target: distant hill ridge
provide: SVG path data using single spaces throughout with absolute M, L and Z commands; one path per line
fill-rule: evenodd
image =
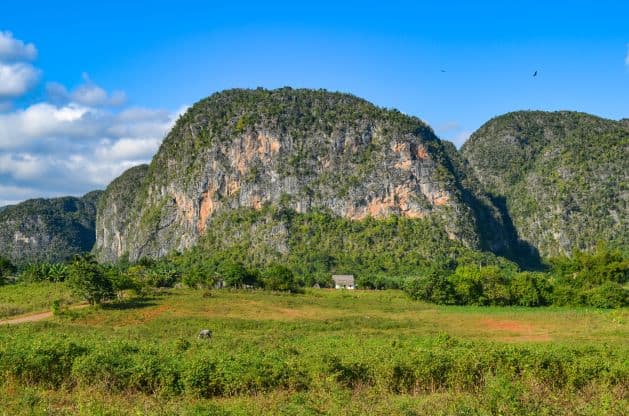
M 495 200 L 504 204 L 520 237 L 536 248 L 545 256 L 570 253 L 574 249 L 591 250 L 599 241 L 626 248 L 629 236 L 628 220 L 629 120 L 614 121 L 582 113 L 565 111 L 559 112 L 524 111 L 511 113 L 492 119 L 475 132 L 461 150 L 476 176 Z
M 72 197 L 66 197 L 47 199 L 31 199 L 18 204 L 0 208 L 0 255 L 4 255 L 17 263 L 23 263 L 39 261 L 63 261 L 78 253 L 88 252 L 92 249 L 95 239 L 96 203 L 102 192 L 98 191 L 93 191 L 80 198 Z

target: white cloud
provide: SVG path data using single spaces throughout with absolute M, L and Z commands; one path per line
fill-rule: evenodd
M 7 106 L 11 106 L 11 102 L 6 99 L 22 96 L 32 88 L 37 82 L 40 76 L 40 71 L 28 62 L 36 58 L 37 54 L 37 50 L 33 44 L 27 44 L 20 40 L 14 38 L 11 32 L 5 31 L 0 31 L 0 99 L 2 102 L 2 107 L 0 111 L 5 111 Z
M 102 88 L 97 85 L 90 82 L 80 86 L 70 94 L 70 99 L 74 102 L 89 106 L 118 106 L 123 104 L 126 100 L 126 94 L 121 91 L 115 91 L 109 94 Z
M 41 72 L 28 63 L 10 63 L 6 64 L 0 62 L 0 98 L 7 97 L 18 97 L 26 93 L 35 85 L 38 80 Z
M 90 133 L 87 125 L 85 131 L 81 125 L 82 118 L 90 109 L 74 105 L 58 107 L 48 103 L 38 103 L 23 110 L 19 110 L 10 113 L 0 114 L 0 149 L 18 149 L 26 147 L 36 140 L 48 137 L 81 135 Z
M 45 172 L 45 168 L 38 159 L 38 158 L 32 155 L 26 154 L 10 155 L 12 154 L 2 154 L 0 157 L 0 174 L 9 174 L 13 177 L 19 180 L 29 180 L 36 179 Z
M 90 80 L 88 76 L 84 73 L 83 77 L 85 82 L 72 91 L 68 91 L 66 87 L 61 84 L 55 82 L 51 82 L 46 85 L 46 90 L 48 97 L 51 102 L 59 103 L 70 102 L 92 107 L 114 106 L 122 106 L 127 100 L 126 94 L 122 91 L 115 91 L 109 93 L 99 86 Z
M 65 195 L 80 195 L 95 189 L 101 189 L 126 169 L 148 161 L 157 150 L 167 131 L 171 128 L 179 114 L 157 109 L 125 107 L 127 97 L 123 91 L 110 92 L 93 82 L 87 74 L 83 74 L 83 82 L 72 90 L 59 83 L 51 82 L 46 84 L 46 100 L 16 109 L 12 100 L 26 94 L 38 81 L 42 73 L 30 63 L 38 55 L 35 46 L 14 38 L 11 32 L 0 32 L 0 206 L 16 203 L 29 198 Z
M 157 150 L 162 140 L 155 138 L 136 139 L 130 138 L 123 138 L 113 143 L 108 141 L 103 142 L 102 146 L 96 149 L 95 153 L 101 160 L 145 160 L 150 158 Z
M 14 192 L 4 194 L 0 188 L 0 201 L 13 201 L 34 197 L 71 194 L 79 195 L 94 189 L 102 189 L 116 177 L 129 167 L 148 162 L 159 147 L 163 138 L 174 122 L 177 115 L 166 111 L 141 108 L 128 108 L 116 111 L 70 103 L 61 105 L 44 102 L 0 115 L 0 182 L 6 187 L 30 190 L 22 195 Z
M 66 87 L 60 83 L 54 82 L 47 83 L 45 88 L 47 96 L 50 101 L 55 103 L 59 103 L 67 101 L 69 97 L 69 93 Z
M 0 31 L 0 60 L 7 61 L 33 61 L 37 56 L 37 50 L 32 43 L 27 44 L 23 41 L 14 38 L 12 33 L 8 31 Z
M 455 145 L 459 148 L 468 140 L 473 132 L 465 130 L 460 132 L 456 135 L 456 136 L 454 140 Z
M 44 194 L 38 194 L 37 190 L 26 187 L 8 186 L 0 184 L 0 206 L 12 205 L 18 203 L 23 200 L 35 197 L 44 197 L 48 195 Z

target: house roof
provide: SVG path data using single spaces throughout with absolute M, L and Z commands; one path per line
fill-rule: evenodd
M 353 283 L 354 281 L 354 276 L 352 275 L 333 275 L 332 278 L 335 282 L 336 283 Z

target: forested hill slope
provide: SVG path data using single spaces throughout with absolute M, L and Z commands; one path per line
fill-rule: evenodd
M 197 247 L 203 253 L 223 253 L 245 262 L 265 263 L 287 259 L 304 273 L 334 270 L 409 273 L 435 260 L 444 263 L 469 250 L 483 250 L 501 254 L 524 265 L 536 265 L 538 252 L 543 257 L 570 253 L 573 248 L 590 249 L 601 241 L 626 249 L 628 240 L 627 177 L 629 170 L 629 123 L 572 112 L 514 112 L 492 119 L 475 132 L 459 153 L 451 143 L 440 141 L 426 123 L 397 111 L 378 107 L 352 95 L 316 90 L 283 88 L 276 90 L 226 90 L 196 103 L 177 121 L 150 164 L 132 168 L 111 183 L 103 194 L 93 192 L 84 197 L 33 200 L 0 209 L 0 253 L 20 262 L 61 259 L 92 249 L 101 261 L 114 261 L 127 254 L 131 260 L 164 255 Z
M 382 240 L 381 254 L 409 244 L 389 226 L 358 238 L 353 227 L 362 228 L 366 221 L 385 222 L 389 218 L 398 218 L 421 232 L 412 238 L 418 255 L 427 257 L 448 251 L 447 246 L 506 248 L 509 242 L 502 231 L 498 212 L 471 179 L 457 171 L 460 160 L 452 146 L 440 141 L 424 122 L 394 110 L 379 108 L 366 101 L 350 95 L 323 91 L 284 88 L 276 90 L 230 90 L 215 94 L 197 103 L 182 116 L 168 135 L 146 171 L 125 175 L 141 183 L 124 202 L 120 197 L 119 186 L 113 184 L 105 193 L 98 219 L 96 252 L 102 260 L 113 260 L 127 253 L 132 260 L 145 256 L 156 257 L 195 246 L 201 241 L 209 249 L 236 249 L 242 253 L 271 259 L 304 249 L 304 245 L 322 238 L 314 252 L 326 262 L 334 262 L 334 255 L 358 248 L 342 247 L 355 237 L 367 243 Z M 494 227 L 488 243 L 480 231 L 485 227 Z
M 487 191 L 492 194 L 496 205 L 504 204 L 520 237 L 536 248 L 545 256 L 570 253 L 573 248 L 590 249 L 600 241 L 626 248 L 629 236 L 628 219 L 629 125 L 626 120 L 618 122 L 576 112 L 552 112 L 524 111 L 511 113 L 492 119 L 475 132 L 462 148 L 463 155 Z
M 78 253 L 90 251 L 94 245 L 95 235 L 96 203 L 102 192 L 93 191 L 80 198 L 68 197 L 45 199 L 33 199 L 14 205 L 3 208 L 0 212 L 0 254 L 9 258 L 19 264 L 37 261 L 59 261 L 67 259 Z

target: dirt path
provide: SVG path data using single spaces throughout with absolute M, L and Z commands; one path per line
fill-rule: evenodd
M 42 312 L 14 317 L 6 319 L 0 320 L 0 325 L 5 324 L 9 325 L 13 324 L 17 324 L 29 322 L 33 322 L 43 320 L 52 317 L 53 315 L 51 311 Z M 67 309 L 80 309 L 89 306 L 89 304 L 81 304 L 77 305 L 71 306 Z

